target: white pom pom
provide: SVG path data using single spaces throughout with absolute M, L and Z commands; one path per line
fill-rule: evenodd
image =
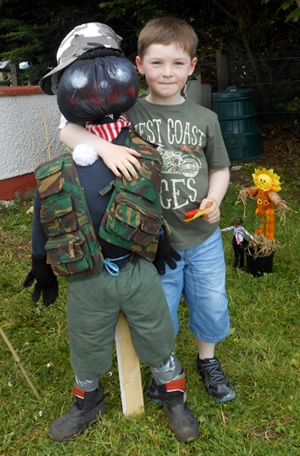
M 98 158 L 98 156 L 94 148 L 91 146 L 87 144 L 78 144 L 74 149 L 72 154 L 73 158 L 73 159 L 77 165 L 84 166 L 92 165 Z

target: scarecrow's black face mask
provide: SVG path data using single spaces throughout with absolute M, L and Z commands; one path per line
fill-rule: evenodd
M 137 71 L 133 64 L 124 56 L 109 55 L 102 57 L 86 58 L 77 61 L 70 65 L 63 73 L 59 82 L 57 94 L 57 100 L 60 111 L 68 121 L 75 123 L 83 124 L 88 121 L 95 123 L 100 123 L 103 118 L 108 115 L 113 114 L 115 118 L 133 106 L 138 96 L 139 85 Z

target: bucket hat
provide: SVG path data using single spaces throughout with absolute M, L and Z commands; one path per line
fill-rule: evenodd
M 62 71 L 88 51 L 96 49 L 100 47 L 115 50 L 122 52 L 120 45 L 122 38 L 114 32 L 112 28 L 108 25 L 96 22 L 77 25 L 61 42 L 57 52 L 57 66 L 41 78 L 40 83 L 40 87 L 47 95 L 53 95 L 57 92 L 57 87 Z

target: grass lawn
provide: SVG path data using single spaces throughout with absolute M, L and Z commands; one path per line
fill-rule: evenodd
M 277 219 L 277 240 L 281 243 L 275 255 L 273 273 L 257 278 L 239 270 L 233 271 L 232 233 L 226 233 L 223 238 L 227 265 L 227 286 L 231 319 L 230 335 L 217 347 L 217 355 L 235 387 L 237 395 L 235 400 L 225 405 L 218 404 L 208 397 L 195 370 L 196 347 L 191 332 L 187 329 L 188 311 L 183 301 L 180 310 L 181 329 L 177 339 L 176 354 L 185 367 L 188 383 L 188 402 L 201 423 L 201 437 L 188 445 L 178 443 L 168 428 L 165 415 L 159 406 L 146 402 L 144 416 L 127 419 L 122 415 L 115 355 L 110 371 L 102 379 L 106 394 L 107 414 L 77 439 L 63 444 L 50 440 L 48 433 L 49 424 L 68 408 L 73 399 L 72 395 L 73 377 L 69 362 L 68 341 L 65 310 L 66 283 L 60 279 L 60 293 L 57 302 L 48 308 L 32 303 L 30 290 L 22 288 L 22 283 L 30 267 L 30 241 L 31 215 L 25 214 L 32 201 L 16 203 L 9 207 L 0 206 L 0 289 L 1 327 L 11 342 L 41 397 L 40 402 L 36 399 L 11 353 L 0 336 L 0 456 L 32 455 L 45 456 L 67 455 L 78 456 L 90 455 L 155 456 L 163 455 L 228 456 L 292 456 L 300 454 L 299 383 L 300 352 L 299 343 L 299 251 L 300 241 L 299 214 L 291 211 L 287 213 L 286 225 L 282 226 Z M 230 226 L 235 216 L 243 215 L 243 207 L 235 205 L 240 185 L 231 184 L 222 206 L 221 227 Z M 294 211 L 300 211 L 296 193 L 291 184 L 279 194 Z M 255 203 L 249 201 L 246 207 L 245 228 L 253 232 Z M 247 185 L 252 185 L 251 175 L 256 163 L 244 166 L 240 173 L 248 176 Z M 147 385 L 149 370 L 142 365 L 143 383 Z M 284 169 L 279 174 L 284 178 Z

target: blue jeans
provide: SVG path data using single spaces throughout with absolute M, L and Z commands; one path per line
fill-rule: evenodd
M 219 228 L 202 244 L 192 248 L 178 251 L 181 256 L 181 260 L 177 262 L 177 267 L 174 271 L 166 265 L 166 273 L 160 277 L 167 300 L 173 323 L 176 335 L 178 331 L 178 309 L 182 294 L 189 309 L 189 327 L 197 339 L 209 343 L 216 343 L 225 338 L 228 333 L 229 329 L 228 301 L 226 296 L 225 283 L 225 276 L 226 272 L 225 268 L 224 253 L 221 235 Z

